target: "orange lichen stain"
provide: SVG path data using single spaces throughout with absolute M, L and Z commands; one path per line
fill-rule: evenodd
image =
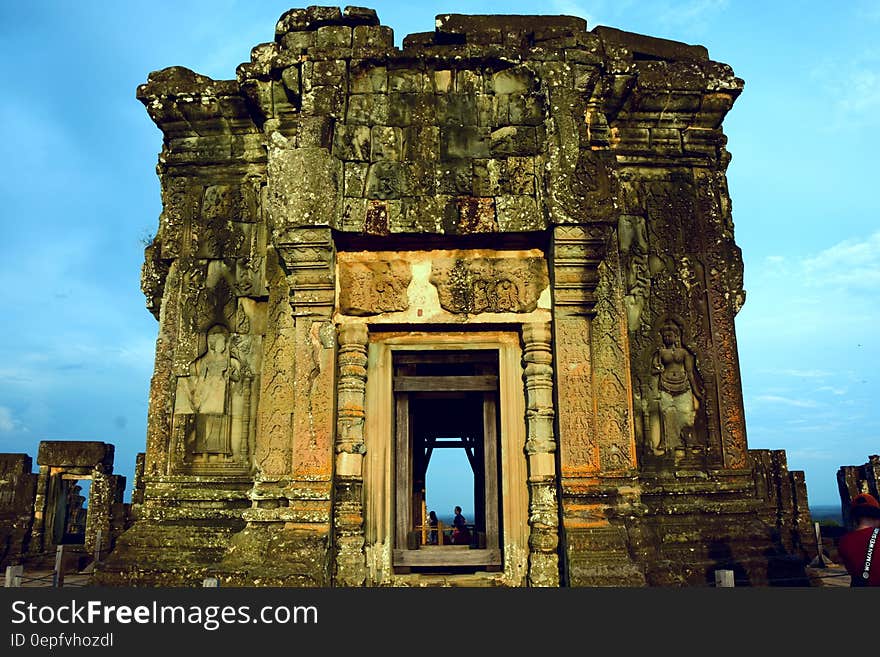
M 562 465 L 561 472 L 563 478 L 575 478 L 585 480 L 584 483 L 594 485 L 598 483 L 597 477 L 599 469 L 598 462 L 594 463 L 589 463 L 585 464 L 581 463 L 576 465 Z
M 595 504 L 565 504 L 565 508 L 566 514 L 585 513 L 601 513 L 605 505 L 593 503 Z
M 598 477 L 580 478 L 573 480 L 567 479 L 563 475 L 562 484 L 562 488 L 567 492 L 574 494 L 588 494 L 597 492 L 601 482 Z
M 309 532 L 319 536 L 324 536 L 329 534 L 329 527 L 324 523 L 319 524 L 317 523 L 302 523 L 288 522 L 284 524 L 285 530 Z
M 331 473 L 331 465 L 328 458 L 326 464 L 310 466 L 294 467 L 294 476 L 298 478 L 319 477 L 317 476 L 326 475 Z
M 566 529 L 580 529 L 603 528 L 609 526 L 610 524 L 608 520 L 583 521 L 581 520 L 576 521 L 568 520 L 563 521 L 563 527 Z

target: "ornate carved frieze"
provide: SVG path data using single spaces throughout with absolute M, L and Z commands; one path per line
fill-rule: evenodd
M 621 215 L 618 222 L 618 239 L 626 286 L 624 301 L 626 308 L 628 328 L 632 332 L 639 328 L 643 310 L 650 292 L 650 273 L 648 267 L 648 252 L 647 231 L 644 217 L 635 215 Z
M 593 355 L 593 394 L 596 401 L 596 426 L 599 443 L 600 469 L 606 473 L 625 471 L 636 466 L 636 460 L 632 416 L 632 408 L 629 341 L 627 333 L 626 316 L 619 274 L 619 260 L 616 249 L 608 248 L 606 259 L 598 267 L 599 283 L 596 289 L 597 302 L 594 309 L 595 315 L 591 324 L 591 344 Z
M 346 315 L 365 316 L 405 310 L 410 306 L 407 296 L 407 289 L 412 279 L 410 263 L 399 260 L 394 261 L 346 262 L 339 266 L 339 311 Z
M 733 243 L 728 205 L 721 202 L 716 194 L 726 195 L 726 191 L 716 183 L 716 173 L 697 169 L 695 173 L 697 184 L 697 213 L 701 224 L 712 226 L 716 239 L 705 239 L 701 251 L 705 253 L 706 265 L 702 270 L 704 275 L 712 346 L 712 360 L 717 368 L 717 401 L 721 432 L 721 444 L 724 466 L 739 469 L 748 467 L 744 412 L 734 320 L 735 315 L 742 303 L 742 263 L 738 246 Z
M 555 374 L 558 385 L 556 413 L 558 418 L 561 473 L 563 477 L 595 475 L 599 469 L 599 447 L 596 430 L 595 405 L 593 395 L 593 374 L 590 320 L 583 316 L 561 316 L 554 321 L 554 344 L 556 356 Z
M 432 263 L 430 282 L 437 288 L 441 307 L 448 312 L 467 314 L 476 314 L 486 312 L 509 312 L 526 313 L 535 310 L 541 293 L 549 283 L 546 261 L 542 258 L 496 258 L 449 259 L 435 259 Z
M 268 262 L 270 296 L 268 304 L 270 309 L 264 343 L 263 367 L 259 411 L 259 441 L 256 447 L 255 462 L 261 479 L 277 481 L 291 473 L 291 460 L 294 438 L 292 424 L 295 405 L 294 384 L 294 359 L 295 347 L 294 324 L 289 303 L 287 282 L 279 264 L 277 254 L 271 249 L 267 258 Z
M 599 264 L 604 256 L 609 228 L 603 225 L 556 225 L 553 230 L 550 258 L 553 271 L 554 345 L 557 366 L 555 373 L 558 384 L 556 413 L 558 417 L 561 472 L 563 476 L 584 476 L 597 473 L 599 469 L 599 447 L 593 391 L 593 360 L 591 316 L 595 306 Z

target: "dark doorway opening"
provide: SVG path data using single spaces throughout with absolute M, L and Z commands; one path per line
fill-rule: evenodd
M 459 351 L 399 352 L 393 356 L 396 412 L 395 478 L 396 502 L 395 566 L 398 570 L 497 569 L 501 564 L 501 550 L 499 490 L 498 391 L 498 356 L 495 350 L 463 350 Z M 458 467 L 443 467 L 437 454 L 457 452 Z M 431 500 L 446 500 L 446 508 L 428 508 Z M 463 518 L 453 519 L 453 506 L 460 506 Z
M 91 478 L 79 479 L 66 475 L 56 477 L 55 483 L 56 489 L 52 533 L 53 543 L 57 545 L 62 544 L 84 544 L 85 540 L 88 508 L 88 501 L 91 482 Z

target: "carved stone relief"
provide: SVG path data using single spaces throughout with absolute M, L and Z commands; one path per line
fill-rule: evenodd
M 685 343 L 682 323 L 671 318 L 664 318 L 657 328 L 659 343 L 650 358 L 650 382 L 642 385 L 645 408 L 647 448 L 656 456 L 670 455 L 680 460 L 705 446 L 697 428 L 697 417 L 705 397 L 704 386 L 697 368 L 695 356 Z
M 217 258 L 247 255 L 251 235 L 252 227 L 242 223 L 243 205 L 241 189 L 237 186 L 227 185 L 211 185 L 206 188 L 202 197 L 200 219 L 192 225 L 193 252 L 196 257 L 207 258 Z
M 216 324 L 207 331 L 206 350 L 190 364 L 188 376 L 177 377 L 174 410 L 174 432 L 178 439 L 183 463 L 191 464 L 212 456 L 219 456 L 226 462 L 243 463 L 252 452 L 251 437 L 253 406 L 254 361 L 259 359 L 259 339 L 251 336 L 230 333 L 226 326 Z
M 233 322 L 238 307 L 234 291 L 235 280 L 233 273 L 223 260 L 212 260 L 204 264 L 198 261 L 190 267 L 183 309 L 186 328 L 194 333 L 203 333 L 216 324 L 230 326 Z
M 469 260 L 448 258 L 435 260 L 432 264 L 430 281 L 437 289 L 441 307 L 448 312 L 472 314 L 487 312 L 511 312 L 524 313 L 533 311 L 537 306 L 539 296 L 549 283 L 546 261 L 542 258 L 501 258 L 497 259 L 477 258 Z
M 609 248 L 605 260 L 598 266 L 599 280 L 596 290 L 595 314 L 591 326 L 591 350 L 593 354 L 593 383 L 596 402 L 596 429 L 600 437 L 599 450 L 600 469 L 608 471 L 620 471 L 633 467 L 636 463 L 633 443 L 634 429 L 630 412 L 629 392 L 631 385 L 628 367 L 626 323 L 622 291 L 619 278 L 614 273 L 620 270 L 617 249 Z
M 339 306 L 342 313 L 347 315 L 364 316 L 406 310 L 409 306 L 407 295 L 407 289 L 412 279 L 412 275 L 409 263 L 398 260 L 392 261 L 358 262 L 347 262 L 339 268 L 340 285 Z
M 618 237 L 621 257 L 626 283 L 626 291 L 624 299 L 626 310 L 628 327 L 631 332 L 639 329 L 642 312 L 650 291 L 650 273 L 648 267 L 648 245 L 645 221 L 643 217 L 632 215 L 621 215 L 618 224 Z

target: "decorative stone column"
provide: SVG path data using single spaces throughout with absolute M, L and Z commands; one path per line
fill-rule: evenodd
M 335 448 L 335 470 L 333 498 L 333 528 L 335 555 L 333 577 L 335 585 L 350 586 L 363 586 L 366 578 L 366 567 L 364 547 L 363 473 L 366 377 L 367 373 L 367 353 L 368 331 L 365 323 L 349 323 L 338 326 L 338 340 L 337 425 Z
M 570 483 L 576 487 L 584 480 L 597 477 L 600 469 L 600 449 L 595 416 L 596 402 L 593 392 L 593 365 L 591 317 L 595 306 L 595 288 L 598 282 L 598 266 L 604 254 L 608 229 L 603 225 L 592 226 L 564 225 L 554 227 L 552 245 L 554 333 L 553 344 L 556 354 L 555 374 L 557 385 L 557 399 L 556 416 L 559 432 L 560 472 L 563 489 Z
M 332 397 L 335 362 L 335 330 L 329 319 L 335 303 L 335 251 L 330 228 L 289 228 L 276 247 L 287 275 L 295 327 L 295 360 L 294 391 L 297 404 L 293 419 L 294 444 L 291 485 L 287 493 L 289 504 L 301 522 L 329 525 L 332 464 L 333 405 Z
M 530 586 L 554 587 L 559 585 L 558 544 L 558 507 L 556 483 L 553 389 L 553 373 L 551 347 L 551 331 L 549 322 L 524 323 L 522 330 L 524 370 L 523 375 L 526 391 L 526 414 L 527 430 L 526 451 L 528 460 L 529 512 L 530 537 L 529 548 L 528 581 Z

